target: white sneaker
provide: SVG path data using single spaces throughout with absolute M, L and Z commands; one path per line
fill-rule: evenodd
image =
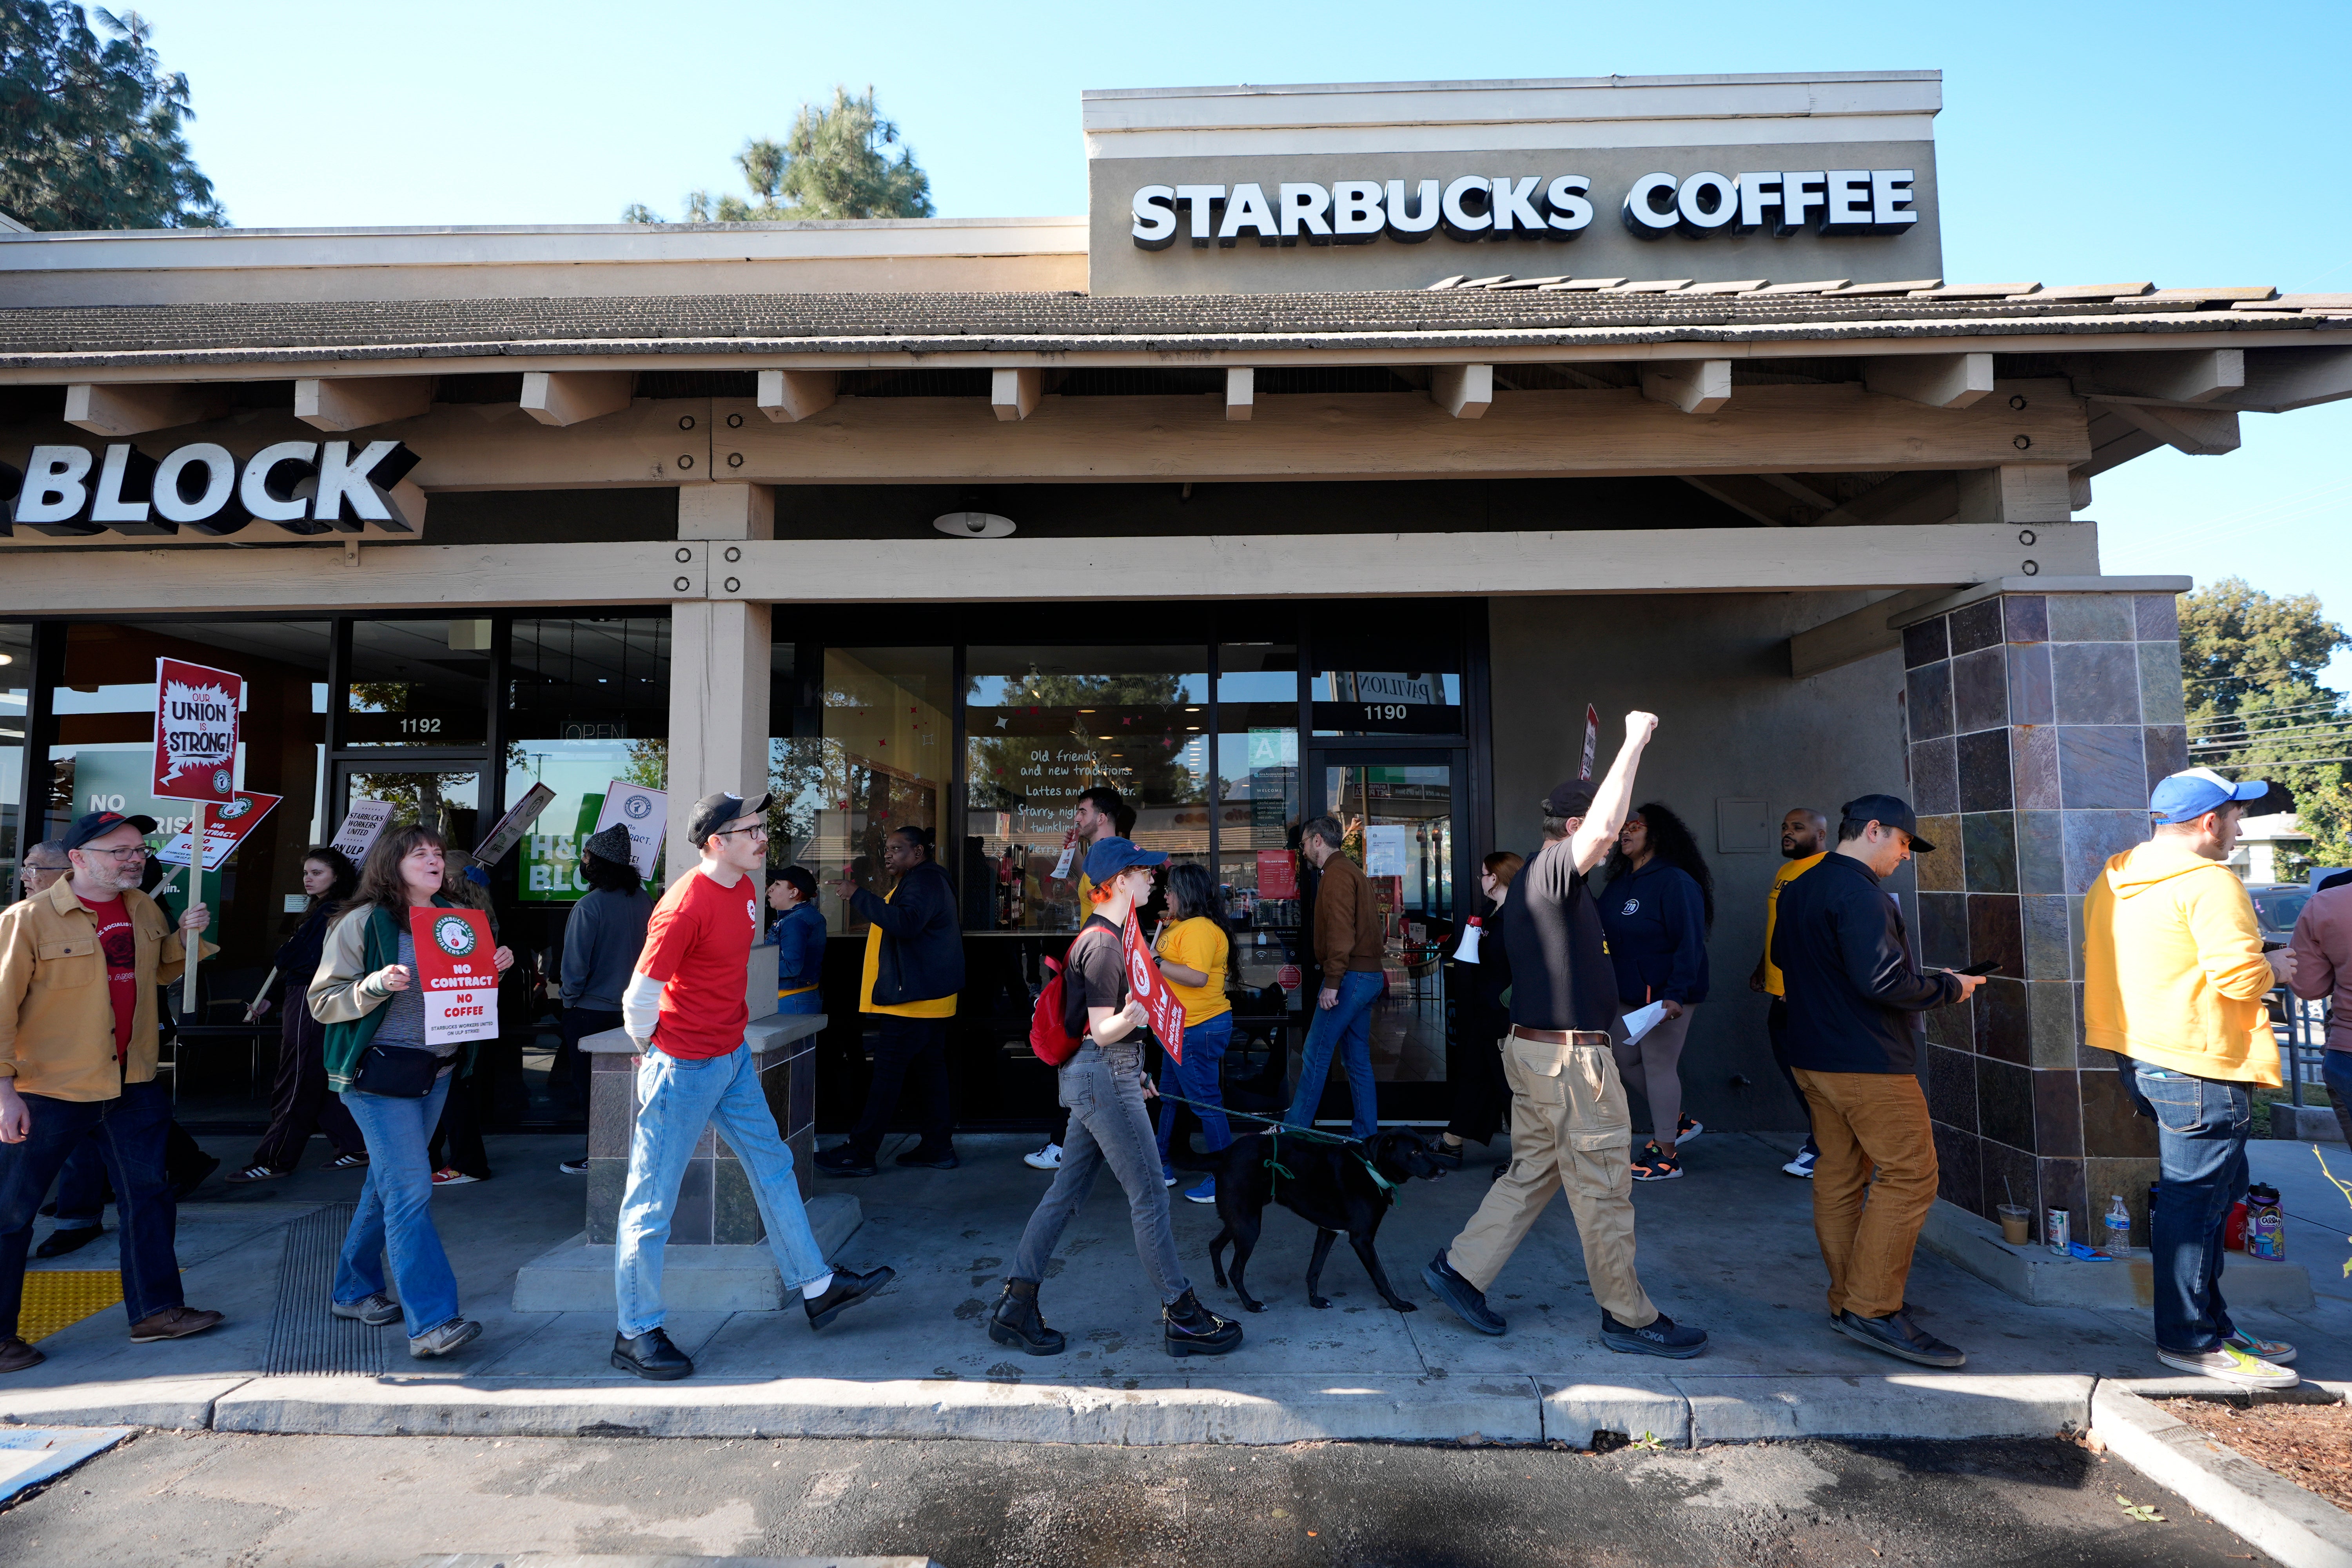
M 2284 1389 L 2296 1386 L 2300 1376 L 2293 1370 L 2246 1353 L 2226 1342 L 2211 1351 L 2199 1355 L 2158 1350 L 2158 1361 L 2168 1366 L 2210 1377 L 2239 1386 L 2256 1389 Z
M 1024 1163 L 1032 1168 L 1043 1171 L 1058 1171 L 1062 1161 L 1062 1146 L 1055 1142 L 1049 1142 L 1024 1156 Z
M 1814 1176 L 1817 1151 L 1811 1148 L 1801 1150 L 1780 1167 L 1785 1173 L 1797 1177 L 1810 1179 Z

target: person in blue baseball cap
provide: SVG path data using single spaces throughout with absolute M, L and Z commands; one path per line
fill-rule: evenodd
M 1151 894 L 1154 870 L 1168 860 L 1165 852 L 1141 849 L 1124 837 L 1107 837 L 1093 843 L 1084 867 L 1093 909 L 1064 958 L 1064 1030 L 1082 1044 L 1058 1072 L 1059 1100 L 1071 1112 L 1061 1160 L 1051 1185 L 1024 1228 L 1003 1293 L 991 1315 L 988 1331 L 992 1341 L 1036 1355 L 1058 1354 L 1066 1347 L 1066 1336 L 1045 1326 L 1037 1294 L 1063 1231 L 1086 1201 L 1099 1173 L 1107 1166 L 1127 1194 L 1137 1251 L 1163 1300 L 1163 1341 L 1171 1356 L 1225 1354 L 1242 1343 L 1242 1329 L 1202 1305 L 1179 1260 L 1157 1141 L 1145 1100 L 1154 1093 L 1144 1073 L 1142 1045 L 1149 1019 L 1142 1004 L 1129 994 L 1125 926 Z
M 2263 1339 L 2234 1324 L 2221 1290 L 2226 1217 L 2248 1184 L 2247 1144 L 2255 1086 L 2283 1086 L 2278 1047 L 2264 1005 L 2267 993 L 2297 978 L 2293 949 L 2267 953 L 2246 887 L 2227 865 L 2247 808 L 2271 792 L 2263 781 L 2233 782 L 2198 767 L 2167 776 L 2150 794 L 2151 838 L 2107 859 L 2087 890 L 2083 909 L 2084 1042 L 2116 1055 L 2134 1109 L 2158 1122 L 2160 1178 L 2150 1194 L 2148 1218 L 2156 1352 L 2161 1364 L 2244 1388 L 2285 1388 L 2297 1383 L 2292 1343 Z

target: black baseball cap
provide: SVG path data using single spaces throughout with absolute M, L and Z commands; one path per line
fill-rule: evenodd
M 129 815 L 110 811 L 89 813 L 79 818 L 66 830 L 61 841 L 64 848 L 68 851 L 83 847 L 98 837 L 125 826 L 134 826 L 143 835 L 156 832 L 157 820 L 145 815 Z
M 688 840 L 698 851 L 710 837 L 728 822 L 748 816 L 764 816 L 772 802 L 772 795 L 765 794 L 750 800 L 727 793 L 717 793 L 699 798 L 690 812 L 688 826 Z
M 1544 799 L 1541 809 L 1546 816 L 1564 819 L 1580 818 L 1588 814 L 1594 797 L 1594 786 L 1590 780 L 1575 779 L 1560 783 Z
M 1847 822 L 1864 823 L 1874 820 L 1886 827 L 1900 828 L 1910 836 L 1911 847 L 1916 852 L 1932 853 L 1936 847 L 1917 835 L 1916 816 L 1910 805 L 1899 797 L 1884 794 L 1873 794 L 1847 802 L 1841 808 L 1843 819 Z

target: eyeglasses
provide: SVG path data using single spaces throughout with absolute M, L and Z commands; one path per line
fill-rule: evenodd
M 760 840 L 764 840 L 767 837 L 767 831 L 764 826 L 754 826 L 741 828 L 722 830 L 716 834 L 717 837 L 729 837 L 740 834 L 748 834 Z
M 152 853 L 144 844 L 128 847 L 102 849 L 92 849 L 85 848 L 81 852 L 88 855 L 108 857 L 119 859 L 145 859 Z

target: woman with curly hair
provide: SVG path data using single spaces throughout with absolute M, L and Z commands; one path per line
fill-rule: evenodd
M 1663 1001 L 1665 1017 L 1635 1042 L 1626 1043 L 1621 1026 L 1614 1056 L 1626 1089 L 1643 1094 L 1651 1110 L 1654 1132 L 1632 1163 L 1633 1180 L 1679 1179 L 1683 1173 L 1678 1143 L 1702 1132 L 1702 1125 L 1684 1113 L 1677 1064 L 1695 1009 L 1706 998 L 1708 983 L 1706 940 L 1714 914 L 1713 877 L 1683 819 L 1655 801 L 1627 816 L 1606 871 L 1605 889 L 1597 901 L 1616 974 L 1621 1007 L 1627 1012 Z

